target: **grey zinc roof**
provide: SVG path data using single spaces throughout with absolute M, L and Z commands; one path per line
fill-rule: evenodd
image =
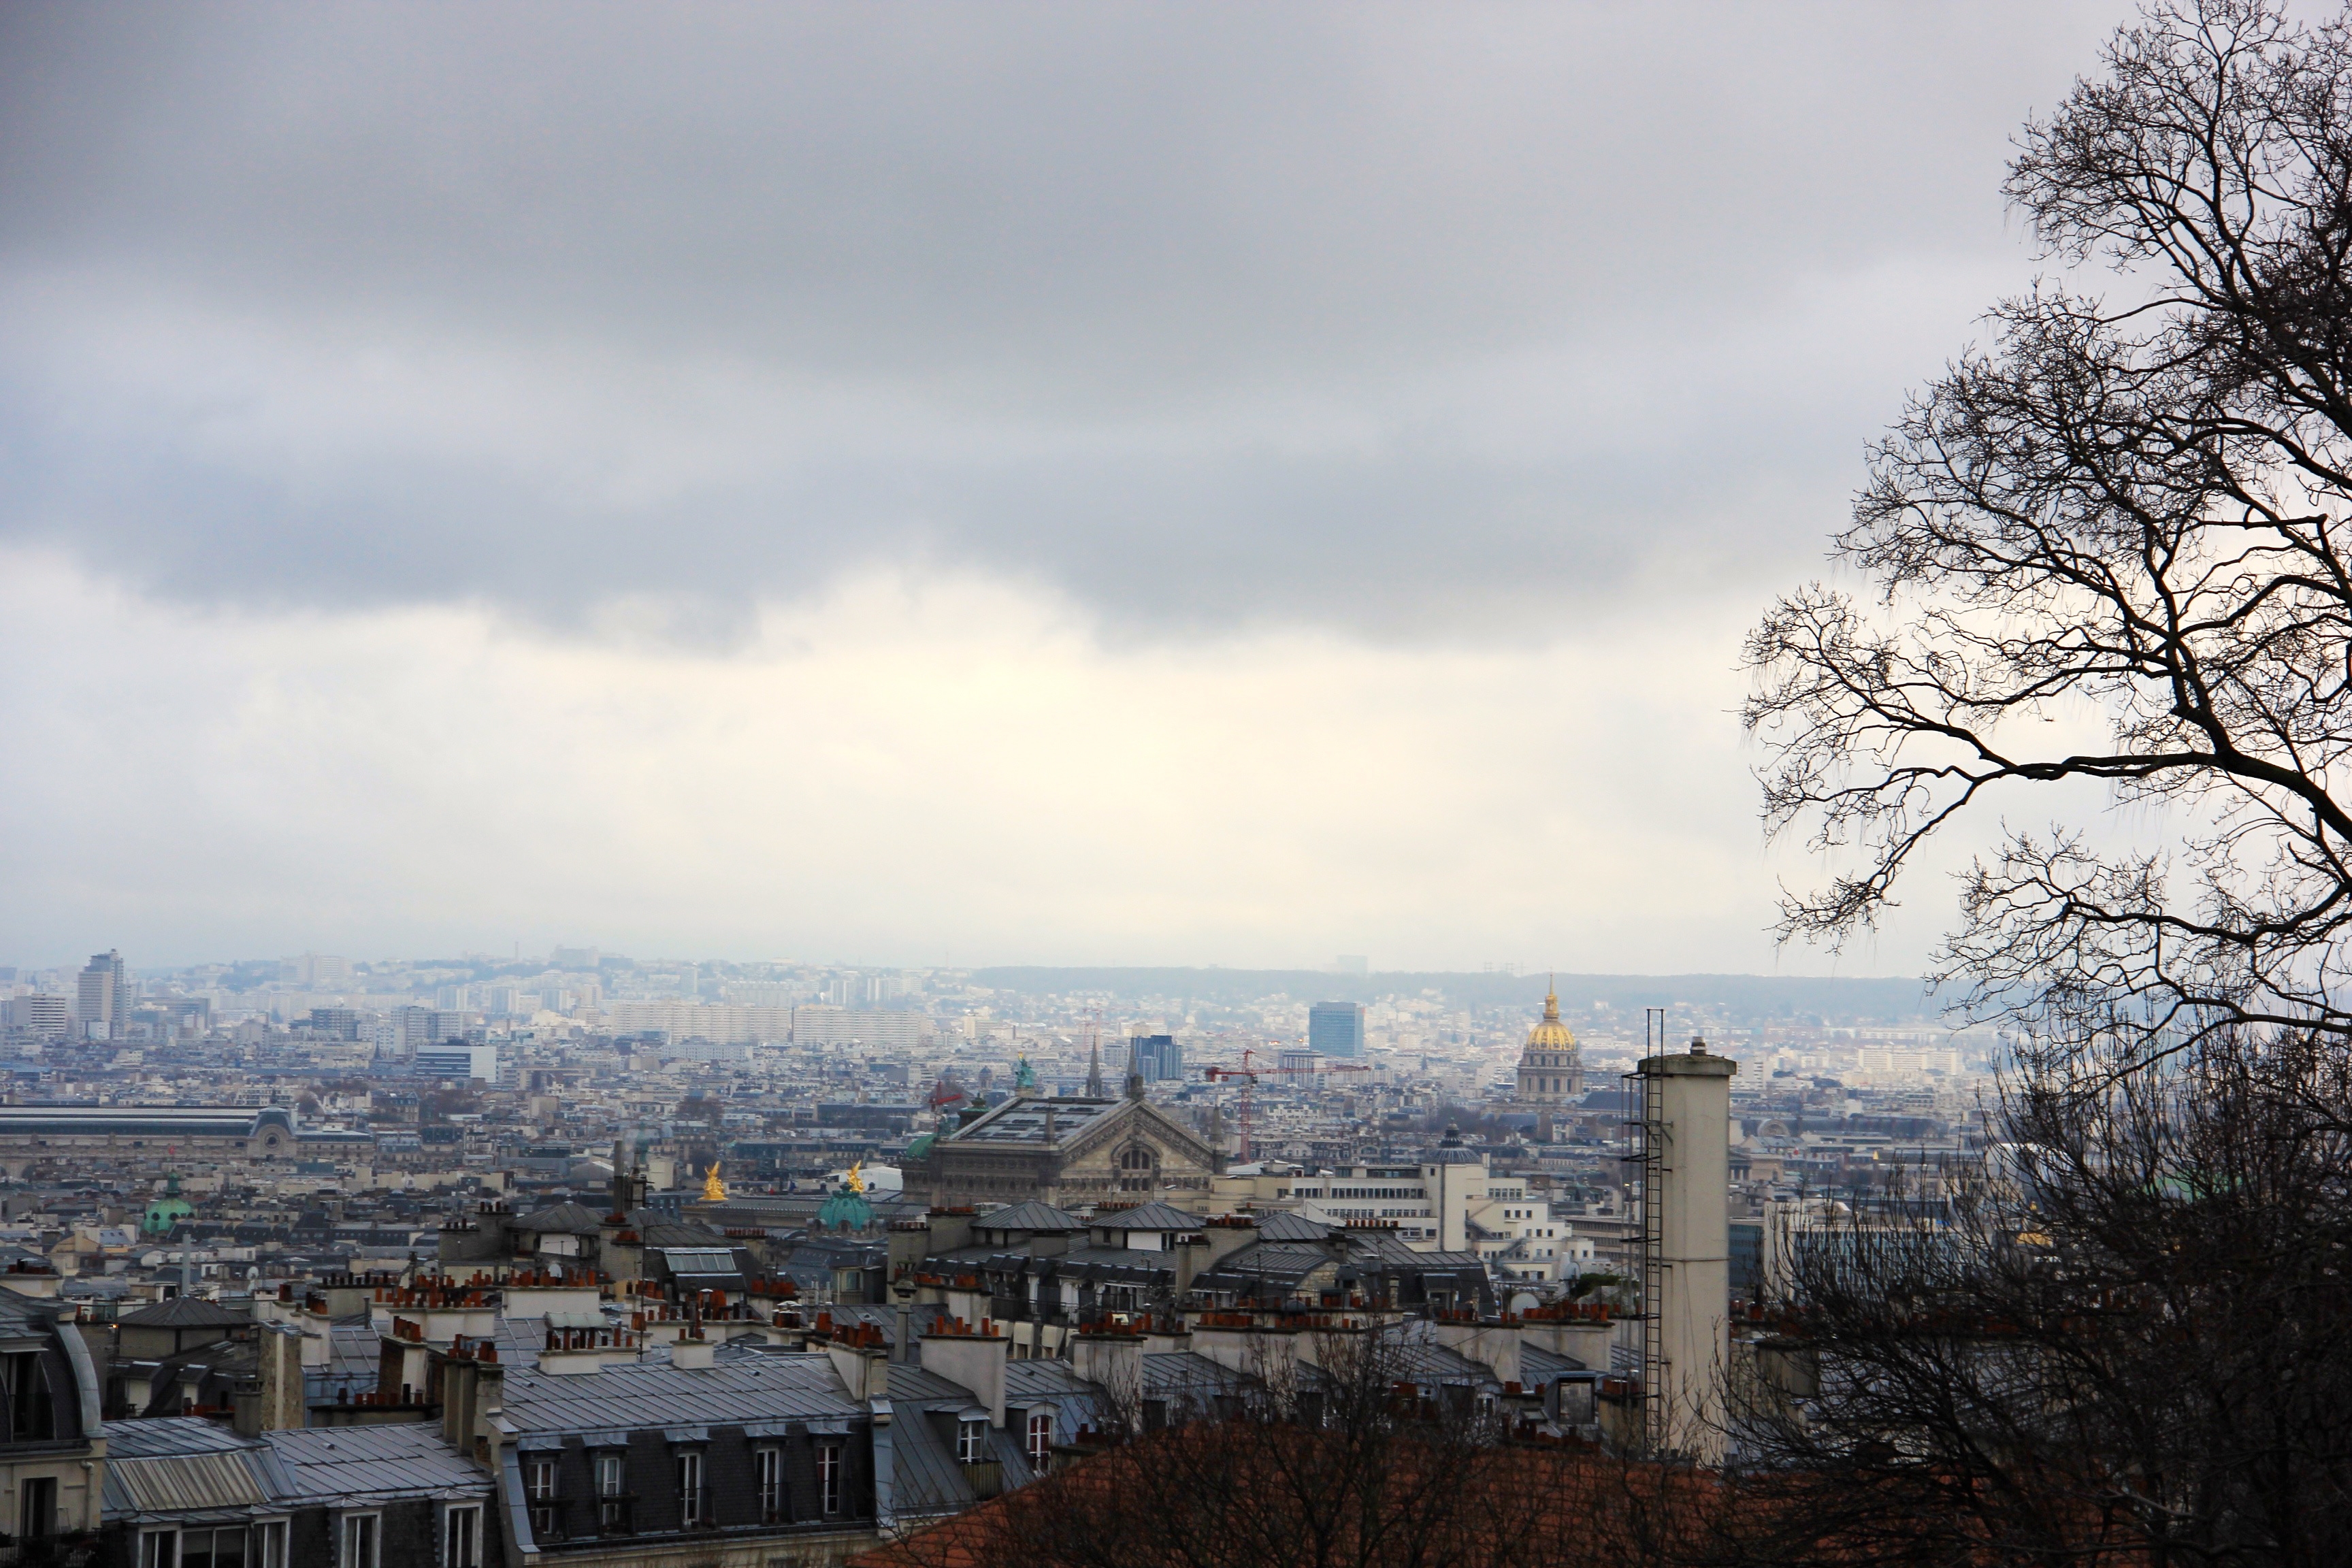
M 1097 1214 L 1091 1222 L 1092 1228 L 1128 1231 L 1159 1231 L 1167 1232 L 1198 1230 L 1206 1223 L 1203 1217 L 1184 1212 L 1164 1202 L 1154 1201 L 1129 1209 Z
M 1215 1268 L 1204 1272 L 1194 1283 L 1200 1287 L 1214 1277 L 1236 1277 L 1242 1279 L 1295 1281 L 1334 1260 L 1331 1254 L 1322 1247 L 1287 1243 L 1262 1243 L 1241 1249 L 1220 1262 Z
M 951 1440 L 941 1433 L 947 1423 L 908 1411 L 894 1396 L 889 1438 L 893 1460 L 894 1503 L 898 1513 L 917 1515 L 955 1513 L 980 1501 L 965 1477 L 963 1466 L 955 1459 Z M 1001 1464 L 1003 1484 L 1008 1491 L 1034 1479 L 1017 1435 L 1006 1428 L 989 1428 L 987 1456 Z
M 251 1440 L 238 1436 L 232 1429 L 214 1420 L 197 1416 L 173 1416 L 110 1422 L 107 1430 L 110 1458 L 144 1458 L 160 1455 L 235 1451 L 251 1447 Z
M 1425 1384 L 1490 1384 L 1499 1387 L 1499 1381 L 1487 1364 L 1466 1357 L 1428 1336 L 1428 1324 L 1408 1324 L 1406 1334 L 1392 1344 L 1397 1375 Z
M 1551 1383 L 1571 1373 L 1591 1370 L 1576 1359 L 1523 1342 L 1519 1350 L 1523 1385 L 1533 1387 Z
M 973 1402 L 974 1393 L 940 1373 L 929 1371 L 918 1363 L 893 1363 L 887 1372 L 887 1393 L 894 1405 L 919 1404 L 927 1408 L 964 1408 Z
M 551 1205 L 513 1221 L 511 1230 L 539 1234 L 593 1235 L 598 1232 L 603 1216 L 579 1203 L 566 1202 Z
M 1057 1358 L 1009 1361 L 1006 1369 L 1007 1399 L 1042 1399 L 1065 1395 L 1079 1395 L 1097 1399 L 1102 1392 L 1097 1384 L 1078 1376 L 1071 1363 Z
M 1077 1376 L 1069 1363 L 1056 1359 L 1010 1362 L 1006 1373 L 1007 1407 L 1029 1412 L 1043 1408 L 1052 1411 L 1054 1440 L 1067 1443 L 1082 1426 L 1100 1426 L 1109 1402 L 1098 1385 Z M 1007 1421 L 1015 1431 L 1024 1429 L 1021 1421 Z
M 850 1399 L 826 1355 L 774 1355 L 730 1360 L 705 1369 L 679 1369 L 665 1365 L 623 1365 L 588 1373 L 555 1374 L 534 1372 L 510 1374 L 504 1380 L 503 1416 L 519 1434 L 618 1432 L 651 1426 L 690 1426 L 717 1424 L 782 1427 L 794 1422 L 844 1422 L 863 1413 L 863 1406 Z
M 1051 1107 L 1055 1142 L 1062 1142 L 1118 1108 L 1120 1101 L 1055 1098 L 1011 1100 L 972 1125 L 950 1132 L 942 1142 L 950 1145 L 991 1143 L 1033 1143 L 1042 1146 L 1046 1143 L 1047 1106 Z
M 1074 1249 L 1066 1254 L 1037 1260 L 1036 1273 L 1042 1278 L 1119 1280 L 1144 1284 L 1173 1278 L 1176 1260 L 1172 1253 L 1143 1249 L 1092 1247 Z
M 1182 1403 L 1202 1402 L 1214 1394 L 1258 1386 L 1260 1381 L 1192 1351 L 1145 1353 L 1140 1359 L 1142 1388 L 1147 1397 Z
M 345 1504 L 352 1500 L 396 1496 L 475 1496 L 488 1493 L 491 1479 L 443 1440 L 436 1422 L 278 1430 L 261 1435 L 287 1472 L 290 1487 L 278 1501 Z
M 1260 1240 L 1273 1242 L 1320 1242 L 1329 1235 L 1335 1227 L 1324 1225 L 1288 1211 L 1277 1211 L 1256 1216 L 1256 1226 Z
M 14 1337 L 48 1332 L 54 1326 L 60 1307 L 55 1302 L 27 1296 L 13 1290 L 0 1289 L 0 1336 Z
M 120 1317 L 119 1324 L 164 1328 L 240 1326 L 251 1322 L 249 1312 L 238 1312 L 201 1298 L 182 1296 L 162 1301 Z
M 240 1517 L 255 1507 L 287 1508 L 310 1503 L 420 1497 L 481 1497 L 489 1491 L 489 1478 L 443 1441 L 436 1423 L 279 1430 L 249 1439 L 201 1417 L 165 1417 L 112 1423 L 101 1501 L 108 1521 L 168 1518 L 184 1521 Z
M 314 1403 L 333 1401 L 338 1391 L 372 1392 L 377 1388 L 381 1373 L 382 1335 L 370 1322 L 361 1321 L 336 1321 L 330 1325 L 328 1339 L 329 1359 L 327 1364 L 305 1369 L 306 1398 Z
M 102 1515 L 108 1519 L 151 1518 L 162 1515 L 216 1514 L 229 1518 L 240 1510 L 268 1503 L 268 1494 L 248 1452 L 242 1450 L 170 1454 L 141 1458 L 110 1458 L 106 1466 L 101 1496 Z
M 1036 1234 L 1050 1234 L 1080 1231 L 1087 1228 L 1086 1221 L 1072 1214 L 1041 1202 L 1030 1200 L 979 1216 L 972 1223 L 975 1230 L 1020 1231 Z

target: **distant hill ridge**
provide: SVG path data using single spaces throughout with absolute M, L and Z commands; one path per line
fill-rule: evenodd
M 971 972 L 974 984 L 1024 994 L 1097 992 L 1122 998 L 1188 998 L 1228 1006 L 1284 994 L 1296 1000 L 1371 1001 L 1434 989 L 1450 1001 L 1462 1005 L 1539 1005 L 1548 985 L 1544 973 L 1381 972 L 1361 974 L 1310 970 L 1255 970 L 1216 968 L 999 966 Z M 1804 1015 L 1836 1019 L 1890 1021 L 1935 1016 L 1937 1010 L 1918 978 L 1834 978 L 1739 974 L 1621 975 L 1559 973 L 1555 980 L 1564 1005 L 1574 1009 L 1599 1001 L 1623 1012 L 1652 1006 L 1720 1005 L 1739 1016 L 1765 1018 Z

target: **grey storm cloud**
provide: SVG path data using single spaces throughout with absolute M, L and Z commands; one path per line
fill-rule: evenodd
M 1300 621 L 1375 635 L 1475 633 L 1532 603 L 1807 568 L 1856 478 L 1861 443 L 2031 263 L 1995 193 L 2011 133 L 2084 69 L 2120 7 L 1143 6 L 10 6 L 0 28 L 0 539 L 61 549 L 146 591 L 235 605 L 485 600 L 561 623 L 627 597 L 671 598 L 714 620 L 872 564 L 982 571 L 1053 585 L 1114 622 L 1163 629 Z

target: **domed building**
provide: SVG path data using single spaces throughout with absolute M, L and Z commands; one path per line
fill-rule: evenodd
M 1542 1020 L 1530 1030 L 1517 1070 L 1517 1103 L 1555 1107 L 1580 1100 L 1583 1090 L 1582 1069 L 1574 1035 L 1560 1020 L 1556 992 L 1548 992 Z

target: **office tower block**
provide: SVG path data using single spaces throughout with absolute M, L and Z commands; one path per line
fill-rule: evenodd
M 1181 1049 L 1172 1036 L 1164 1034 L 1133 1036 L 1133 1051 L 1146 1082 L 1174 1081 L 1182 1078 Z
M 121 1022 L 127 1012 L 131 993 L 125 966 L 119 951 L 94 954 L 79 976 L 76 1016 L 79 1031 L 87 1037 L 112 1038 L 119 1035 Z
M 1308 1048 L 1323 1055 L 1351 1058 L 1362 1056 L 1364 1047 L 1364 1009 L 1360 1005 L 1334 1001 L 1316 1003 L 1309 1010 Z

